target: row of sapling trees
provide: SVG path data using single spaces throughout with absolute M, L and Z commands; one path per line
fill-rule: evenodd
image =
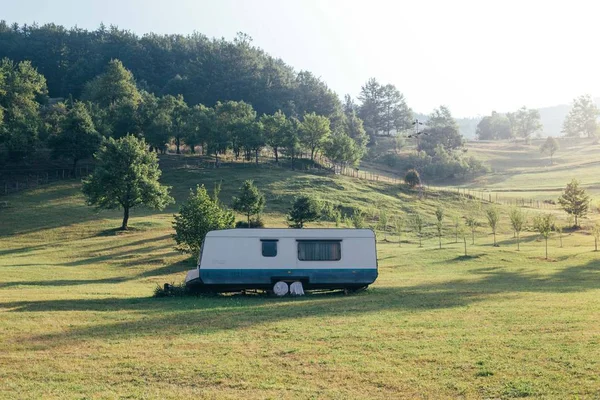
M 122 138 L 105 140 L 96 154 L 96 167 L 92 174 L 84 180 L 82 189 L 89 204 L 104 209 L 123 209 L 122 230 L 127 229 L 131 209 L 144 206 L 160 210 L 175 201 L 169 194 L 169 187 L 159 184 L 160 172 L 156 153 L 149 151 L 146 142 L 131 135 Z M 188 201 L 181 208 L 173 223 L 176 231 L 175 239 L 179 248 L 186 248 L 190 251 L 196 251 L 195 245 L 189 245 L 191 239 L 198 241 L 209 230 L 233 227 L 235 219 L 232 212 L 219 203 L 220 184 L 211 198 L 202 185 L 191 192 Z M 232 209 L 244 215 L 247 221 L 238 223 L 238 227 L 262 227 L 261 214 L 266 204 L 265 197 L 251 180 L 247 180 L 241 185 L 238 196 L 232 198 Z M 314 197 L 302 196 L 295 200 L 288 215 L 290 227 L 303 228 L 307 223 L 321 218 L 324 207 Z M 575 228 L 579 223 L 579 219 L 587 214 L 589 207 L 589 197 L 574 179 L 568 184 L 559 201 L 564 210 L 574 218 Z M 547 243 L 550 233 L 557 230 L 562 244 L 562 228 L 558 227 L 552 214 L 542 214 L 533 218 L 533 228 L 545 239 L 547 256 Z M 474 245 L 476 228 L 480 225 L 472 212 L 464 216 L 465 227 L 456 215 L 452 222 L 456 243 L 460 234 L 466 246 L 466 226 L 470 229 Z M 338 226 L 344 219 L 348 225 L 358 228 L 365 227 L 364 211 L 355 208 L 351 216 L 341 215 L 340 209 L 330 209 L 328 217 L 333 218 Z M 520 250 L 520 234 L 527 226 L 527 217 L 521 209 L 516 208 L 509 211 L 509 218 L 517 243 L 517 250 Z M 500 212 L 492 205 L 485 210 L 486 219 L 494 238 L 493 245 L 497 246 L 496 235 L 500 220 Z M 425 219 L 416 211 L 410 218 L 410 225 L 417 236 L 421 248 Z M 435 211 L 435 225 L 440 249 L 444 229 L 445 211 L 440 205 Z M 377 224 L 370 227 L 383 231 L 386 236 L 391 220 L 384 209 L 379 212 Z M 405 223 L 399 215 L 391 218 L 393 230 L 400 236 Z M 597 248 L 600 226 L 596 224 L 592 230 Z M 376 216 L 373 212 L 372 219 Z

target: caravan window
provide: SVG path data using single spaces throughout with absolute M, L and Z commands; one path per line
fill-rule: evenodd
M 341 258 L 341 242 L 336 240 L 324 240 L 322 241 L 313 240 L 309 241 L 298 241 L 298 259 L 301 261 L 339 261 Z
M 262 244 L 262 256 L 265 257 L 273 257 L 277 256 L 277 240 L 263 240 L 265 239 L 261 240 Z

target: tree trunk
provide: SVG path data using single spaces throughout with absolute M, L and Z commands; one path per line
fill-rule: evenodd
M 249 212 L 247 215 L 247 218 L 248 228 L 250 228 L 250 218 L 251 216 Z
M 73 177 L 75 177 L 76 173 L 76 168 L 78 160 L 78 159 L 75 158 L 73 162 L 72 173 L 73 173 Z
M 442 247 L 441 240 L 441 235 L 437 236 L 439 237 L 439 249 L 443 248 Z
M 548 257 L 548 238 L 546 238 L 545 241 L 545 258 L 547 261 Z
M 595 238 L 595 251 L 597 252 L 598 251 L 597 248 L 597 238 Z
M 195 147 L 194 145 L 190 145 L 190 150 L 192 154 L 195 154 Z
M 475 232 L 473 230 L 472 232 L 472 245 L 474 245 L 474 236 Z
M 493 234 L 494 240 L 494 248 L 496 245 L 496 233 L 494 230 Z
M 311 161 L 314 162 L 314 153 L 315 149 L 313 148 L 311 148 Z
M 278 162 L 278 148 L 276 147 L 272 148 L 274 149 L 274 153 L 276 161 L 277 164 Z
M 467 247 L 466 236 L 464 236 L 463 239 L 464 239 L 464 243 L 465 257 L 467 256 Z
M 520 243 L 519 236 L 520 236 L 518 232 L 516 234 L 517 239 L 517 243 L 518 249 L 516 250 L 520 251 Z
M 259 162 L 258 157 L 259 159 L 259 151 L 257 148 L 255 151 L 255 158 L 256 166 L 258 166 Z
M 121 230 L 127 230 L 128 228 L 129 210 L 129 209 L 130 208 L 126 207 L 124 209 L 124 214 L 122 223 Z
M 575 214 L 574 213 L 575 219 L 575 227 L 579 226 L 578 225 L 578 216 Z
M 178 137 L 176 137 L 176 154 L 181 154 L 180 149 L 180 138 Z

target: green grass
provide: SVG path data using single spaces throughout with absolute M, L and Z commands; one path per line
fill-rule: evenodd
M 244 179 L 253 178 L 266 193 L 268 205 L 265 216 L 268 226 L 284 226 L 284 213 L 295 194 L 306 193 L 364 208 L 389 208 L 389 214 L 408 215 L 414 208 L 425 214 L 429 223 L 423 249 L 418 248 L 415 236 L 407 232 L 400 248 L 397 237 L 378 234 L 379 279 L 366 291 L 357 295 L 324 294 L 280 299 L 258 296 L 151 298 L 155 285 L 180 281 L 195 262 L 174 251 L 170 224 L 177 205 L 161 213 L 137 209 L 132 216 L 130 233 L 115 233 L 121 217 L 119 212 L 96 212 L 85 205 L 77 183 L 62 183 L 8 197 L 9 207 L 0 211 L 0 398 L 335 398 L 595 398 L 600 391 L 600 264 L 591 236 L 580 232 L 566 234 L 562 250 L 554 236 L 550 242 L 550 261 L 543 260 L 543 242 L 532 232 L 526 233 L 518 253 L 505 217 L 498 237 L 500 248 L 492 247 L 488 230 L 480 227 L 475 246 L 468 245 L 469 256 L 464 257 L 462 243 L 454 244 L 448 219 L 442 250 L 437 250 L 437 238 L 433 238 L 433 211 L 444 195 L 448 216 L 473 212 L 473 203 L 435 192 L 420 200 L 411 192 L 397 186 L 279 170 L 240 169 L 170 170 L 164 176 L 178 202 L 184 200 L 190 187 L 203 182 L 210 189 L 216 180 L 224 179 L 221 199 L 227 203 Z

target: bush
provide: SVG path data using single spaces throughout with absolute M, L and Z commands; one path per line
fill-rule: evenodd
M 407 184 L 412 188 L 413 188 L 420 185 L 421 181 L 419 173 L 414 169 L 410 169 L 406 174 L 404 179 Z
M 303 228 L 306 222 L 314 221 L 318 219 L 320 214 L 320 206 L 317 200 L 308 196 L 301 196 L 296 199 L 288 215 L 288 220 L 291 227 L 296 228 Z
M 235 224 L 235 228 L 264 228 L 265 226 L 264 221 L 259 217 L 255 219 L 251 219 L 249 224 L 247 221 L 239 221 Z
M 177 244 L 176 249 L 183 252 L 197 255 L 204 239 L 207 233 L 212 230 L 233 228 L 235 217 L 231 211 L 223 208 L 219 205 L 217 200 L 210 197 L 203 185 L 196 188 L 196 192 L 190 190 L 190 195 L 186 203 L 181 206 L 179 214 L 175 215 L 173 226 L 176 232 L 174 238 Z

